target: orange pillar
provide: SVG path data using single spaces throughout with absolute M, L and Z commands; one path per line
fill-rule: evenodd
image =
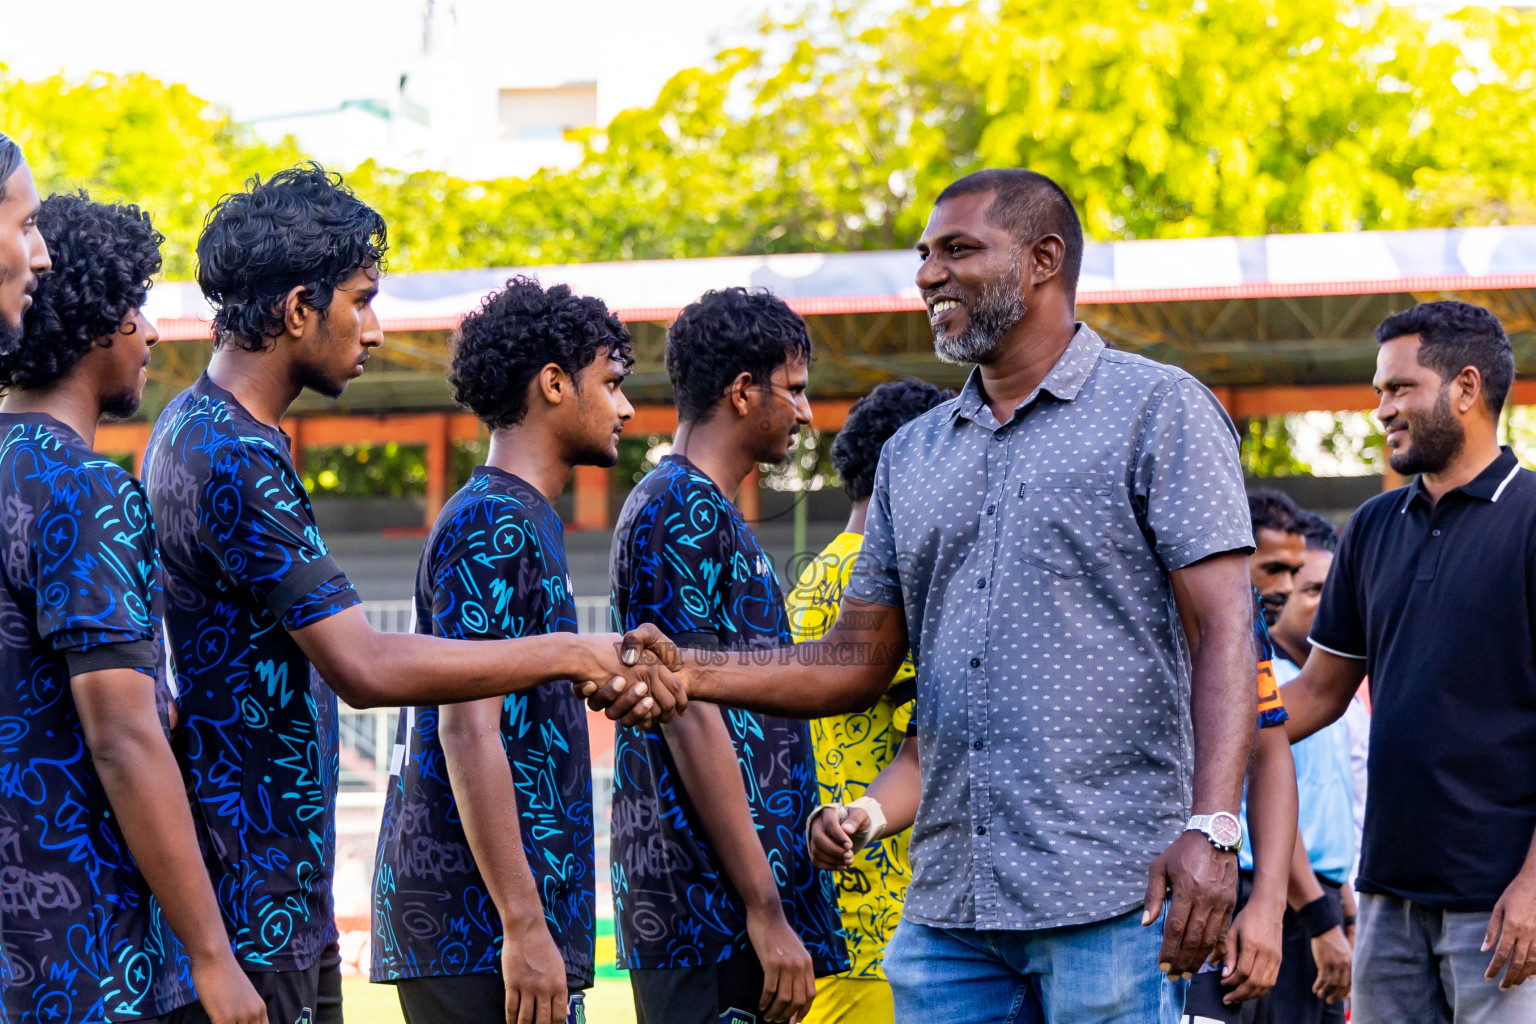
M 302 479 L 304 472 L 304 420 L 300 418 L 289 418 L 281 425 L 290 438 L 291 458 L 296 472 Z
M 426 447 L 426 505 L 424 511 L 424 527 L 430 530 L 447 500 L 449 482 L 448 477 L 451 440 L 451 416 L 445 412 L 434 416 Z
M 761 475 L 758 468 L 755 464 L 751 471 L 744 480 L 736 496 L 735 503 L 744 518 L 750 523 L 756 523 L 760 517 L 760 479 Z
M 1408 483 L 1408 478 L 1394 471 L 1389 464 L 1384 467 L 1382 482 L 1382 488 L 1384 492 L 1400 488 L 1404 486 Z
M 600 530 L 609 528 L 610 490 L 612 471 L 605 467 L 582 465 L 576 467 L 574 477 L 574 517 L 573 528 L 577 530 Z
M 1235 401 L 1232 388 L 1228 386 L 1218 386 L 1210 388 L 1213 394 L 1226 411 L 1229 417 L 1236 419 L 1235 408 Z

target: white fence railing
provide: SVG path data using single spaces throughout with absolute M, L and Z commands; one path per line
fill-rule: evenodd
M 414 602 L 410 600 L 379 600 L 362 602 L 367 619 L 376 629 L 389 632 L 410 632 L 414 626 Z M 577 597 L 575 601 L 579 633 L 599 633 L 609 631 L 609 599 L 605 597 Z

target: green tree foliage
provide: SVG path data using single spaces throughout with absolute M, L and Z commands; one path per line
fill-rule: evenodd
M 21 145 L 42 194 L 84 187 L 99 198 L 131 201 L 148 210 L 168 240 L 164 250 L 166 276 L 186 280 L 193 275 L 195 239 L 208 210 L 220 196 L 237 189 L 251 173 L 268 173 L 297 162 L 302 156 L 293 144 L 265 145 L 223 111 L 179 85 L 168 85 L 141 73 L 122 76 L 96 73 L 79 82 L 56 77 L 26 82 L 9 76 L 0 64 L 0 128 Z
M 1435 23 L 1377 0 L 919 0 L 900 8 L 830 0 L 797 19 L 764 23 L 752 41 L 671 78 L 656 102 L 580 135 L 584 155 L 576 166 L 523 178 L 472 183 L 434 170 L 408 173 L 366 163 L 348 178 L 391 223 L 393 270 L 404 271 L 494 265 L 902 247 L 917 237 L 933 195 L 957 175 L 982 166 L 1030 166 L 1057 178 L 1080 205 L 1091 237 L 1102 239 L 1481 224 L 1536 219 L 1536 167 L 1526 157 L 1536 143 L 1536 12 L 1474 8 Z M 256 170 L 268 172 L 300 158 L 293 145 L 267 146 L 195 95 L 139 75 L 19 82 L 0 73 L 0 122 L 25 145 L 46 189 L 81 185 L 148 205 L 169 236 L 167 272 L 186 278 L 196 231 L 213 200 Z
M 1536 140 L 1536 14 L 1474 9 L 1432 24 L 1405 7 L 1337 0 L 1003 0 L 991 3 L 921 0 L 894 13 L 857 4 L 763 27 L 755 45 L 725 51 L 707 66 L 678 73 L 651 107 L 623 112 L 602 130 L 583 133 L 584 156 L 576 167 L 517 181 L 478 184 L 364 168 L 365 188 L 410 232 L 401 248 L 477 265 L 900 247 L 917 237 L 932 197 L 959 174 L 984 166 L 1031 166 L 1059 180 L 1082 208 L 1090 236 L 1107 239 L 1499 223 L 1536 217 L 1535 173 L 1522 156 Z M 443 231 L 432 235 L 434 211 L 415 208 L 430 194 L 450 212 Z

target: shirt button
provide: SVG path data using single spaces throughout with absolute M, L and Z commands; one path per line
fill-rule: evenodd
M 977 585 L 978 589 L 984 589 L 986 586 L 986 579 L 982 578 L 977 581 Z
M 987 831 L 986 827 L 984 825 L 976 827 L 976 835 L 981 836 L 985 836 Z
M 981 660 L 978 658 L 972 658 L 970 661 L 970 667 L 975 668 L 979 668 L 981 664 Z
M 976 739 L 973 744 L 973 749 L 977 751 L 981 751 L 984 747 L 984 741 L 980 739 Z
M 995 510 L 995 504 L 993 505 L 989 505 L 986 509 L 986 514 L 990 516 L 994 514 Z
M 1440 529 L 1436 529 L 1431 532 L 1434 537 L 1438 537 L 1442 534 Z

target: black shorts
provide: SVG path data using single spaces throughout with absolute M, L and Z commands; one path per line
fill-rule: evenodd
M 404 1018 L 407 1024 L 499 1024 L 505 1020 L 505 990 L 501 974 L 471 974 L 467 975 L 433 976 L 402 980 L 395 983 Z M 579 991 L 570 991 L 567 1024 L 585 1024 L 583 994 Z
M 253 986 L 267 1004 L 269 1024 L 311 1024 L 318 1020 L 320 965 L 318 962 L 310 968 L 304 970 L 273 972 L 246 972 Z M 173 1011 L 165 1019 L 167 1024 L 211 1024 L 210 1018 L 198 1001 Z M 339 993 L 336 1008 L 339 1015 Z M 339 969 L 336 976 L 339 984 Z
M 338 941 L 333 941 L 324 948 L 320 957 L 317 990 L 315 1024 L 343 1024 L 341 957 Z
M 747 952 L 722 962 L 697 967 L 637 969 L 629 972 L 637 1016 L 637 1024 L 758 1024 L 763 1018 L 759 1007 L 764 981 L 764 974 L 756 955 Z

